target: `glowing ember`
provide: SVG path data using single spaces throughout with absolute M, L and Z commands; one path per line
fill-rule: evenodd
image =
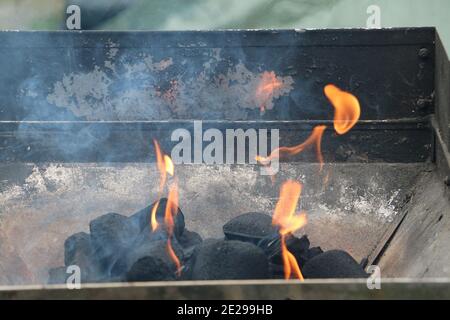
M 361 110 L 360 109 L 360 105 L 358 100 L 355 96 L 348 92 L 346 92 L 331 84 L 328 84 L 324 89 L 325 94 L 335 109 L 334 120 L 334 125 L 335 131 L 339 134 L 345 134 L 356 124 L 360 117 Z
M 307 221 L 305 213 L 295 214 L 298 201 L 299 201 L 302 187 L 300 183 L 288 179 L 282 186 L 280 192 L 280 196 L 275 209 L 272 219 L 272 224 L 279 226 L 279 231 L 281 238 L 281 250 L 284 268 L 285 279 L 291 279 L 292 272 L 298 280 L 303 280 L 303 276 L 295 257 L 287 248 L 285 240 L 286 235 L 292 233 L 306 225 Z
M 320 164 L 320 168 L 322 169 L 324 163 L 323 158 L 321 151 L 321 143 L 324 131 L 326 130 L 326 125 L 319 125 L 314 128 L 310 136 L 302 143 L 298 145 L 290 147 L 281 147 L 276 149 L 267 157 L 256 156 L 256 160 L 266 166 L 272 159 L 277 158 L 281 158 L 295 155 L 300 153 L 310 146 L 315 146 L 317 159 Z
M 269 72 L 265 71 L 262 75 L 260 81 L 256 90 L 256 100 L 259 104 L 261 112 L 265 112 L 267 102 L 273 97 L 275 90 L 282 87 L 282 82 L 278 79 L 273 71 Z

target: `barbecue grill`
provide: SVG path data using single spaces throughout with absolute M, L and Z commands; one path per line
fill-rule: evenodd
M 182 32 L 0 32 L 1 85 L 0 90 L 0 177 L 0 298 L 213 298 L 450 298 L 450 278 L 449 232 L 450 140 L 450 64 L 435 28 L 403 28 L 397 29 L 188 31 Z M 308 214 L 308 225 L 300 232 L 308 234 L 310 242 L 325 249 L 344 249 L 365 265 L 379 265 L 382 278 L 382 290 L 369 290 L 365 280 L 336 279 L 318 280 L 184 281 L 166 282 L 85 284 L 80 290 L 67 290 L 64 285 L 45 285 L 50 268 L 63 264 L 64 240 L 73 233 L 88 230 L 89 221 L 108 212 L 118 212 L 129 216 L 157 199 L 159 177 L 152 140 L 157 139 L 164 150 L 171 151 L 178 142 L 170 138 L 174 130 L 183 129 L 192 135 L 192 150 L 206 146 L 208 142 L 196 139 L 196 123 L 201 122 L 200 135 L 212 127 L 225 134 L 228 129 L 268 130 L 279 129 L 279 146 L 291 146 L 305 140 L 317 123 L 333 127 L 333 114 L 322 89 L 328 83 L 333 83 L 358 97 L 362 111 L 360 120 L 348 134 L 339 137 L 330 129 L 325 132 L 322 143 L 326 183 L 317 174 L 319 165 L 314 152 L 305 152 L 280 163 L 279 179 L 301 179 L 305 185 L 301 204 Z M 176 165 L 180 187 L 180 204 L 188 227 L 205 238 L 222 236 L 222 226 L 232 218 L 249 211 L 273 212 L 280 187 L 268 177 L 260 175 L 259 166 L 247 154 L 244 163 Z M 276 74 L 284 88 L 259 107 L 252 99 L 255 78 L 265 73 Z

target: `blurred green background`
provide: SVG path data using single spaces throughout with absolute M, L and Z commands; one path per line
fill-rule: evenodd
M 419 26 L 436 26 L 449 49 L 450 47 L 450 0 L 280 0 L 71 0 L 0 0 L 0 29 L 45 30 L 65 29 L 66 7 L 70 4 L 78 4 L 82 10 L 81 18 L 83 29 L 99 29 L 122 30 L 132 29 L 161 30 L 259 28 L 324 28 L 365 27 L 368 16 L 366 11 L 369 5 L 378 5 L 381 10 L 381 27 Z

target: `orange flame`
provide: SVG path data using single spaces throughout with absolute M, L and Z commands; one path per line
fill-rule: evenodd
M 173 249 L 171 242 L 171 241 L 170 237 L 167 242 L 167 251 L 171 260 L 173 261 L 176 267 L 176 274 L 178 277 L 181 276 L 181 265 L 180 261 L 175 252 Z
M 320 164 L 320 169 L 322 169 L 324 161 L 321 151 L 321 145 L 323 134 L 326 129 L 326 125 L 319 125 L 314 128 L 310 136 L 302 143 L 298 145 L 290 147 L 281 147 L 276 149 L 267 157 L 257 156 L 256 159 L 259 162 L 265 165 L 269 163 L 272 159 L 276 158 L 280 158 L 295 155 L 300 153 L 309 147 L 314 145 L 316 149 L 316 154 L 318 161 Z
M 269 72 L 265 71 L 262 75 L 260 81 L 256 90 L 256 100 L 258 101 L 261 112 L 265 112 L 267 102 L 271 99 L 274 93 L 275 89 L 282 87 L 282 82 L 278 79 L 273 71 Z
M 295 257 L 288 249 L 285 240 L 286 235 L 292 233 L 306 225 L 307 221 L 305 213 L 295 214 L 296 209 L 301 193 L 302 185 L 296 181 L 288 180 L 281 187 L 279 200 L 278 200 L 272 219 L 272 224 L 279 226 L 279 231 L 281 238 L 281 250 L 284 268 L 285 279 L 290 279 L 293 272 L 297 279 L 303 280 L 303 276 Z
M 167 180 L 167 173 L 169 173 L 172 177 L 174 174 L 174 166 L 172 161 L 170 157 L 162 152 L 158 142 L 154 139 L 153 141 L 155 148 L 157 164 L 157 167 L 160 173 L 160 194 L 161 194 L 164 188 L 165 184 Z
M 174 166 L 172 161 L 170 157 L 166 155 L 164 155 L 164 159 L 165 171 L 171 175 L 172 177 L 174 174 Z
M 355 96 L 348 92 L 344 91 L 340 89 L 334 85 L 329 84 L 324 87 L 324 93 L 335 109 L 334 120 L 334 128 L 337 133 L 341 135 L 346 133 L 356 124 L 360 117 L 361 112 L 360 105 L 358 100 Z
M 178 276 L 181 274 L 181 264 L 179 259 L 173 249 L 171 239 L 173 235 L 174 227 L 174 216 L 177 214 L 179 201 L 177 181 L 175 180 L 170 186 L 164 217 L 164 222 L 167 229 L 168 236 L 167 245 L 167 251 L 169 256 L 176 266 L 176 272 Z M 157 164 L 157 167 L 160 173 L 159 198 L 160 199 L 164 191 L 167 180 L 167 174 L 174 176 L 174 164 L 170 157 L 162 152 L 158 142 L 154 139 L 153 141 L 155 148 Z M 157 211 L 161 200 L 158 200 L 153 207 L 151 213 L 151 226 L 153 232 L 159 227 L 157 220 Z
M 158 200 L 153 207 L 151 213 L 151 225 L 152 231 L 154 231 L 158 228 L 159 224 L 158 224 L 156 216 L 159 205 L 159 200 Z
M 167 178 L 165 167 L 165 165 L 164 156 L 162 152 L 158 142 L 155 140 L 153 140 L 156 155 L 157 167 L 160 173 L 160 183 L 159 188 L 161 194 Z
M 159 187 L 158 198 L 161 198 L 167 179 L 167 173 L 173 176 L 174 174 L 174 166 L 172 161 L 170 157 L 162 152 L 158 142 L 154 139 L 153 141 L 155 149 L 157 163 L 157 167 L 160 173 L 160 182 Z M 159 204 L 159 199 L 152 208 L 151 215 L 151 226 L 153 232 L 158 228 L 158 224 L 156 215 Z
M 173 235 L 174 227 L 174 217 L 177 213 L 178 209 L 178 188 L 176 182 L 170 186 L 167 204 L 165 210 L 165 215 L 164 220 L 167 228 L 168 234 L 167 249 L 170 257 L 175 264 L 177 271 L 177 275 L 180 275 L 181 271 L 181 264 L 172 247 L 171 243 L 171 239 Z

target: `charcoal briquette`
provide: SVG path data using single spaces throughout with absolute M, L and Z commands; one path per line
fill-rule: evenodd
M 269 277 L 269 265 L 268 260 L 262 249 L 251 243 L 233 240 L 206 240 L 196 248 L 192 273 L 192 280 L 199 280 L 252 279 L 265 279 Z
M 259 212 L 250 212 L 238 216 L 232 219 L 226 223 L 223 227 L 223 231 L 227 240 L 237 240 L 247 242 L 251 242 L 256 244 L 263 238 L 273 234 L 277 233 L 277 228 L 272 225 L 272 217 L 267 214 Z
M 108 274 L 114 262 L 119 258 L 123 251 L 129 249 L 134 241 L 138 231 L 134 225 L 129 221 L 127 217 L 116 213 L 108 213 L 91 221 L 90 226 L 90 237 L 94 252 L 98 259 L 101 271 Z
M 131 223 L 139 228 L 139 231 L 142 231 L 151 224 L 151 213 L 152 209 L 156 204 L 156 202 L 149 206 L 132 215 L 129 219 Z M 184 216 L 179 207 L 176 214 L 174 217 L 174 235 L 178 238 L 183 234 L 185 227 L 185 223 Z M 167 205 L 168 199 L 163 197 L 159 202 L 158 208 L 156 212 L 156 216 L 158 224 L 163 227 L 166 225 L 164 220 L 165 214 L 165 210 Z
M 128 253 L 126 260 L 127 269 L 126 278 L 127 281 L 145 281 L 168 280 L 174 280 L 176 276 L 176 264 L 171 258 L 168 252 L 167 241 L 153 241 L 141 244 L 141 246 L 136 248 Z M 171 241 L 172 248 L 180 262 L 183 262 L 183 251 L 175 239 Z
M 331 250 L 319 254 L 306 262 L 302 270 L 304 278 L 315 278 L 367 278 L 367 274 L 360 265 L 360 264 L 353 259 L 347 252 L 340 250 Z
M 151 281 L 164 281 L 175 280 L 176 276 L 174 271 L 172 267 L 168 264 L 166 260 L 156 257 L 150 256 L 146 256 L 137 260 L 132 266 L 126 275 L 126 279 L 128 282 Z
M 201 243 L 203 241 L 202 240 L 201 236 L 197 233 L 192 231 L 186 230 L 185 230 L 181 236 L 178 239 L 179 244 L 185 249 L 187 249 L 195 246 Z
M 305 235 L 300 238 L 298 238 L 290 234 L 286 236 L 285 240 L 286 246 L 290 253 L 292 253 L 300 266 L 303 266 L 309 258 L 309 250 L 310 242 L 307 236 Z M 276 264 L 282 264 L 283 262 L 281 252 L 281 239 L 279 235 L 273 236 L 271 241 L 260 242 L 260 246 L 263 248 L 271 263 Z
M 64 258 L 66 267 L 73 265 L 79 266 L 81 273 L 81 278 L 82 282 L 97 282 L 102 275 L 100 269 L 100 265 L 91 242 L 91 238 L 89 234 L 82 232 L 73 235 L 67 238 L 64 244 Z

